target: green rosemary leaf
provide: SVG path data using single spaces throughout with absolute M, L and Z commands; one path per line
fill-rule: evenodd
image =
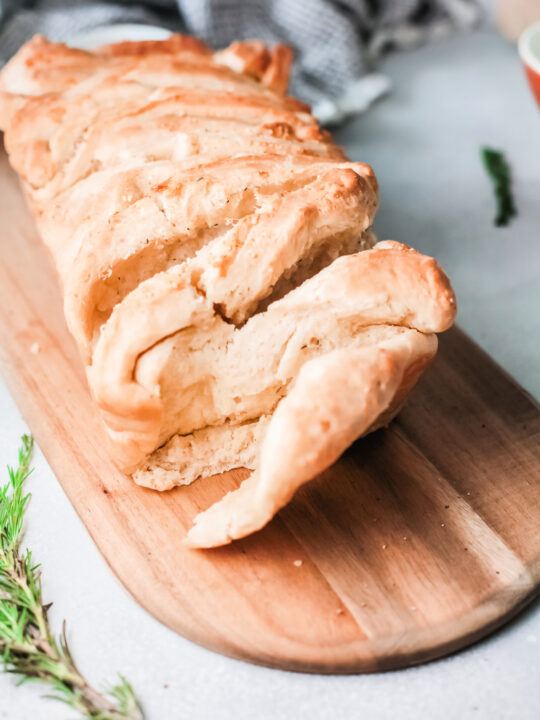
M 483 147 L 481 151 L 483 160 L 485 167 L 493 182 L 495 195 L 497 203 L 497 213 L 494 222 L 495 226 L 505 226 L 509 224 L 511 218 L 517 214 L 511 187 L 511 173 L 509 165 L 502 152 L 488 147 Z
M 31 472 L 30 464 L 33 445 L 32 436 L 23 436 L 16 469 L 8 467 L 8 481 L 0 490 L 0 664 L 5 672 L 19 675 L 19 685 L 28 682 L 39 682 L 48 686 L 51 691 L 50 697 L 67 704 L 83 717 L 93 720 L 144 720 L 144 713 L 132 687 L 123 676 L 108 692 L 100 693 L 91 686 L 77 668 L 68 646 L 65 624 L 58 639 L 53 635 L 48 619 L 49 605 L 43 604 L 40 565 L 33 563 L 31 550 L 20 551 L 23 528 L 24 514 L 30 495 L 24 493 L 24 484 Z
M 142 708 L 130 683 L 124 676 L 119 675 L 119 683 L 114 686 L 110 689 L 109 694 L 116 699 L 119 709 L 128 717 L 142 715 Z

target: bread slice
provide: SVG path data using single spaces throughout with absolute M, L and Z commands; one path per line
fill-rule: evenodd
M 34 37 L 0 72 L 0 122 L 11 163 L 20 176 L 40 232 L 53 256 L 63 285 L 66 318 L 86 366 L 90 389 L 102 414 L 113 460 L 139 484 L 161 491 L 239 466 L 254 470 L 242 486 L 197 518 L 186 542 L 199 548 L 221 545 L 263 527 L 301 485 L 330 465 L 354 439 L 390 421 L 437 350 L 436 334 L 451 325 L 457 308 L 449 282 L 435 261 L 395 242 L 376 243 L 371 228 L 378 200 L 377 181 L 368 165 L 349 161 L 303 104 L 285 95 L 291 53 L 283 46 L 268 51 L 260 42 L 236 43 L 216 54 L 192 38 L 177 35 L 164 42 L 120 43 L 89 53 Z

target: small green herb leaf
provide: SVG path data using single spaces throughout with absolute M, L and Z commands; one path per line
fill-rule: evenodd
M 497 213 L 494 222 L 495 226 L 505 226 L 509 224 L 511 218 L 516 215 L 516 210 L 511 187 L 511 174 L 509 165 L 502 152 L 491 148 L 483 147 L 481 151 L 484 164 L 493 182 L 497 205 Z

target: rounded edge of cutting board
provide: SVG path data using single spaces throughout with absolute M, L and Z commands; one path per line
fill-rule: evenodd
M 193 624 L 186 623 L 181 612 L 172 620 L 164 620 L 169 611 L 156 605 L 149 596 L 131 588 L 121 572 L 113 570 L 131 596 L 156 619 L 186 639 L 206 649 L 234 659 L 270 668 L 301 673 L 322 674 L 365 674 L 403 669 L 440 659 L 473 645 L 509 623 L 534 600 L 540 597 L 540 557 L 534 575 L 528 570 L 518 577 L 512 586 L 507 586 L 470 611 L 438 625 L 428 627 L 423 630 L 375 639 L 358 641 L 333 648 L 325 659 L 323 649 L 319 646 L 317 659 L 312 657 L 311 645 L 307 644 L 295 654 L 278 656 L 277 648 L 261 648 L 259 652 L 250 652 L 237 645 L 226 636 L 209 635 L 197 631 Z

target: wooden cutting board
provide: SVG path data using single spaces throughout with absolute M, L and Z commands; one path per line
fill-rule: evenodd
M 540 583 L 540 414 L 533 401 L 458 329 L 443 335 L 437 359 L 392 427 L 360 440 L 338 463 L 306 487 L 261 533 L 212 552 L 188 550 L 181 542 L 195 515 L 237 485 L 246 473 L 235 471 L 162 494 L 137 487 L 113 467 L 104 450 L 104 436 L 88 393 L 78 354 L 64 324 L 59 288 L 49 255 L 39 241 L 16 180 L 2 154 L 0 158 L 0 363 L 3 377 L 65 491 L 111 568 L 138 602 L 162 622 L 193 641 L 236 658 L 286 669 L 328 672 L 361 672 L 400 667 L 438 657 L 471 643 L 505 622 L 535 596 Z

